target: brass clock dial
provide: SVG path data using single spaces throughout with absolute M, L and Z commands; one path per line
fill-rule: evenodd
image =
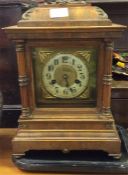
M 47 92 L 51 94 L 53 96 L 60 98 L 64 98 L 68 99 L 73 98 L 78 96 L 83 92 L 84 92 L 88 85 L 89 77 L 89 73 L 88 68 L 85 62 L 80 58 L 72 54 L 70 54 L 60 53 L 49 59 L 44 65 L 44 67 L 42 71 L 42 78 L 43 84 Z

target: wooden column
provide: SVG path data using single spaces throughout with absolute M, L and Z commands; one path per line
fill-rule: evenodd
M 18 70 L 19 80 L 20 92 L 21 96 L 22 112 L 22 117 L 26 117 L 30 115 L 29 99 L 28 90 L 29 79 L 27 75 L 26 63 L 25 54 L 24 41 L 16 41 L 16 48 L 17 58 Z
M 112 77 L 112 60 L 113 48 L 113 44 L 111 40 L 105 40 L 105 54 L 104 69 L 103 84 L 103 100 L 102 113 L 105 115 L 110 115 L 111 113 L 110 107 L 111 99 L 111 93 Z

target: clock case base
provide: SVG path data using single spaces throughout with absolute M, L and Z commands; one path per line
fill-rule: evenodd
M 125 129 L 119 126 L 118 125 L 118 129 L 121 140 L 121 158 L 119 159 L 115 159 L 112 157 L 107 156 L 106 154 L 100 151 L 84 151 L 86 152 L 80 151 L 76 151 L 70 152 L 66 154 L 63 153 L 58 151 L 31 151 L 29 152 L 24 156 L 17 158 L 14 154 L 12 158 L 15 165 L 19 168 L 23 170 L 34 172 L 62 172 L 89 173 L 108 173 L 119 174 L 117 173 L 123 174 L 128 172 L 128 135 Z
M 39 115 L 34 114 L 30 119 L 26 119 L 20 118 L 20 128 L 17 133 L 16 137 L 13 140 L 13 154 L 20 157 L 30 150 L 59 150 L 63 152 L 69 152 L 75 150 L 101 150 L 106 152 L 110 155 L 116 157 L 120 157 L 120 139 L 116 130 L 116 129 L 112 115 L 90 114 L 86 115 L 85 109 L 73 108 L 74 109 L 69 108 L 65 108 L 65 110 L 60 108 L 56 109 L 51 108 L 47 108 L 42 111 L 45 115 Z

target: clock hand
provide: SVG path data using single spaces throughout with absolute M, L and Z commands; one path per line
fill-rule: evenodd
M 63 77 L 66 83 L 66 87 L 69 87 L 68 76 L 67 74 L 64 74 Z

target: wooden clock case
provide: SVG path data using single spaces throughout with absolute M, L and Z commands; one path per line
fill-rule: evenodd
M 105 13 L 100 8 L 87 5 L 59 5 L 55 6 L 44 6 L 31 9 L 24 14 L 22 20 L 15 26 L 5 28 L 9 38 L 16 42 L 17 61 L 19 76 L 19 82 L 21 97 L 22 109 L 22 113 L 19 119 L 19 127 L 17 133 L 12 142 L 13 144 L 13 155 L 18 156 L 22 156 L 27 150 L 60 150 L 66 153 L 72 150 L 101 150 L 106 152 L 112 156 L 119 157 L 121 153 L 120 150 L 121 143 L 110 108 L 111 90 L 112 76 L 111 71 L 113 47 L 113 40 L 121 36 L 125 26 L 114 24 L 110 21 Z M 32 59 L 32 48 L 50 48 L 55 49 L 70 48 L 68 47 L 78 50 L 82 48 L 89 49 L 91 48 L 98 49 L 96 72 L 96 97 L 91 104 L 87 99 L 73 99 L 64 101 L 60 99 L 54 99 L 50 101 L 42 97 L 42 103 L 39 107 L 37 103 L 36 90 L 34 71 L 33 72 L 34 66 Z M 66 8 L 69 12 L 69 16 L 53 18 L 49 17 L 49 13 L 51 9 L 57 9 L 60 8 Z

